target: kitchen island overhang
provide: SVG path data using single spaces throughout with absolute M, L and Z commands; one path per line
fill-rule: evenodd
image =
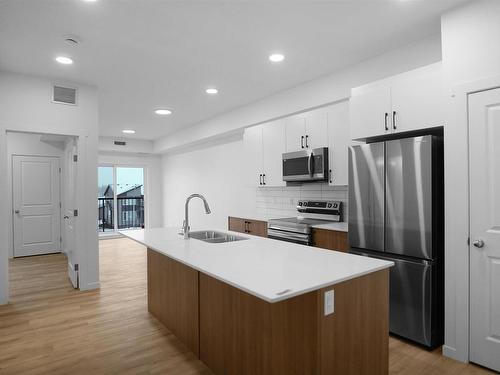
M 219 244 L 207 243 L 194 239 L 184 240 L 175 228 L 160 228 L 151 230 L 129 231 L 121 233 L 148 247 L 148 310 L 168 328 L 216 374 L 388 374 L 388 321 L 389 307 L 388 270 L 393 263 L 247 235 L 248 240 Z

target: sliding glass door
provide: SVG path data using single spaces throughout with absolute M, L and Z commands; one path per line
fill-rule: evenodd
M 116 166 L 98 166 L 98 187 L 99 191 L 98 204 L 99 211 L 98 224 L 98 231 L 102 233 L 114 233 L 119 230 L 144 228 L 145 217 L 144 212 L 144 168 L 140 167 Z

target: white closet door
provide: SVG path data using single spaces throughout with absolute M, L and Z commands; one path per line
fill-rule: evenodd
M 500 88 L 469 95 L 470 188 L 470 238 L 471 242 L 470 251 L 470 360 L 481 365 L 500 371 Z
M 59 159 L 54 157 L 13 156 L 13 205 L 14 257 L 54 253 L 61 251 L 60 204 L 60 182 Z

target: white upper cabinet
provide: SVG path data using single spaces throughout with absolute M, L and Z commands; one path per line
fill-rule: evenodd
M 365 87 L 357 89 L 353 89 L 349 105 L 350 109 L 351 139 L 365 138 L 383 135 L 391 132 L 390 124 L 391 102 L 391 91 L 389 86 L 376 86 L 374 87 Z
M 437 66 L 432 66 L 428 69 L 425 69 L 410 77 L 405 79 L 395 80 L 391 88 L 392 106 L 391 121 L 393 132 L 402 132 L 434 127 L 443 126 L 445 121 L 445 98 L 443 94 L 441 69 L 440 64 Z
M 313 148 L 328 147 L 328 124 L 327 113 L 324 108 L 321 108 L 305 113 L 305 148 Z
M 284 120 L 278 120 L 262 125 L 263 129 L 263 184 L 266 186 L 284 186 L 287 184 L 283 181 L 282 170 L 282 155 L 285 151 L 286 147 L 285 126 Z
M 292 116 L 286 118 L 286 151 L 291 152 L 305 149 L 309 149 L 323 147 L 327 147 L 328 143 L 328 129 L 327 114 L 324 108 L 318 109 Z
M 282 178 L 282 155 L 285 151 L 285 125 L 283 120 L 279 120 L 256 126 L 245 129 L 244 138 L 244 149 L 246 160 L 248 181 L 247 185 L 260 187 L 271 186 L 284 186 L 285 184 Z
M 329 168 L 330 172 L 328 181 L 330 186 L 339 185 L 348 185 L 348 147 L 350 143 L 349 120 L 349 103 L 346 99 L 345 101 L 337 103 L 327 108 L 328 132 L 329 162 Z
M 444 115 L 445 99 L 442 88 L 441 62 L 434 64 L 363 86 L 351 90 L 350 109 L 351 139 L 362 139 L 389 134 L 417 130 L 439 126 L 443 126 L 445 119 Z
M 285 119 L 286 129 L 286 151 L 289 152 L 297 151 L 305 148 L 305 132 L 306 134 L 305 125 L 305 118 L 303 114 L 288 117 Z
M 244 153 L 246 160 L 246 171 L 245 175 L 247 178 L 246 184 L 250 186 L 262 186 L 263 162 L 263 126 L 259 125 L 245 129 L 244 136 Z

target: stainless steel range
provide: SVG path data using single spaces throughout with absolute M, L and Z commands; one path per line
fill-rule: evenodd
M 270 238 L 307 245 L 312 245 L 312 226 L 334 222 L 341 222 L 343 218 L 342 211 L 342 202 L 338 201 L 318 201 L 300 200 L 297 206 L 298 216 L 296 217 L 277 219 L 270 219 L 268 222 L 268 237 Z

